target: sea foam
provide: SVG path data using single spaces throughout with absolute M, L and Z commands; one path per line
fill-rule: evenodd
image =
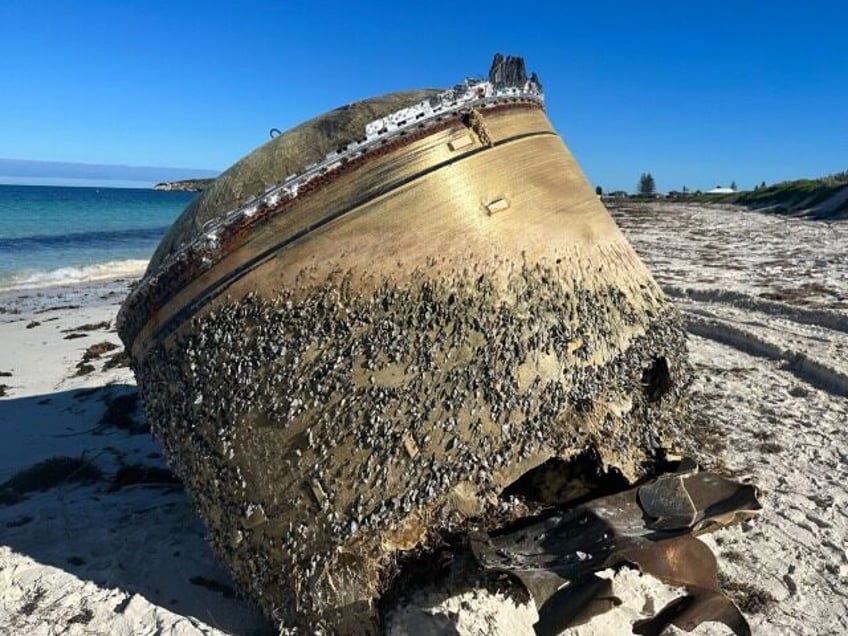
M 38 288 L 125 277 L 138 277 L 143 274 L 148 264 L 148 260 L 132 259 L 126 260 L 111 261 L 78 267 L 65 267 L 49 270 L 23 270 L 4 275 L 0 274 L 0 290 Z

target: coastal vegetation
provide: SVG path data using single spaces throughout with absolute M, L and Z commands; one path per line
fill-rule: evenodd
M 771 185 L 762 184 L 753 190 L 717 195 L 702 195 L 695 197 L 698 201 L 739 205 L 754 209 L 761 209 L 783 214 L 802 213 L 813 218 L 832 219 L 848 218 L 848 171 L 839 173 L 816 179 L 802 179 L 786 181 Z
M 789 180 L 770 185 L 763 182 L 751 190 L 736 191 L 735 181 L 725 192 L 713 192 L 691 191 L 685 186 L 679 191 L 672 191 L 665 194 L 656 194 L 653 176 L 649 173 L 641 174 L 636 194 L 617 191 L 601 194 L 602 190 L 599 185 L 596 190 L 610 205 L 610 199 L 662 199 L 707 204 L 736 205 L 758 210 L 780 214 L 802 215 L 814 219 L 848 219 L 848 170 L 818 178 Z

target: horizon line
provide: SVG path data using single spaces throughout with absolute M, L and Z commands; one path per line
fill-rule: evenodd
M 220 174 L 221 170 L 206 168 L 201 168 L 178 166 L 146 165 L 117 163 L 75 161 L 46 160 L 40 159 L 27 159 L 8 157 L 0 157 L 0 166 L 10 163 L 23 164 L 31 164 L 65 166 L 74 166 L 99 168 L 103 167 L 114 168 L 141 169 L 174 170 L 181 170 L 203 172 L 207 172 L 215 175 Z
M 158 183 L 185 180 L 215 178 L 221 171 L 198 168 L 185 168 L 161 166 L 131 166 L 120 164 L 88 163 L 44 160 L 0 158 L 0 181 L 7 185 L 34 185 L 80 187 L 110 187 L 148 188 Z

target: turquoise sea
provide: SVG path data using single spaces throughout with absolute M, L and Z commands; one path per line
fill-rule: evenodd
M 161 238 L 196 193 L 157 191 L 150 189 L 0 185 L 0 289 L 31 287 L 117 276 L 140 274 Z

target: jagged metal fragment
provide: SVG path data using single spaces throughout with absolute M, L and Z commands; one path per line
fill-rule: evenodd
M 650 528 L 660 530 L 674 530 L 689 529 L 694 535 L 709 531 L 714 526 L 722 526 L 745 520 L 757 514 L 761 507 L 756 498 L 756 488 L 750 485 L 741 485 L 720 475 L 707 472 L 694 472 L 687 474 L 672 474 L 659 476 L 653 483 L 638 488 L 639 503 L 644 511 L 651 519 L 648 524 Z
M 685 631 L 691 631 L 704 622 L 713 621 L 725 623 L 737 636 L 750 636 L 751 630 L 746 620 L 734 603 L 722 592 L 718 579 L 718 566 L 714 555 L 706 545 L 691 535 L 683 534 L 648 544 L 632 547 L 621 552 L 620 559 L 636 566 L 643 572 L 651 574 L 669 585 L 685 587 L 688 594 L 672 601 L 653 617 L 637 621 L 633 627 L 634 633 L 649 636 L 660 636 L 671 623 Z
M 531 592 L 539 612 L 537 634 L 556 634 L 569 625 L 576 625 L 614 606 L 617 602 L 606 582 L 594 574 L 607 568 L 630 564 L 670 585 L 686 587 L 687 596 L 674 601 L 652 618 L 636 623 L 634 631 L 644 634 L 660 634 L 670 623 L 688 631 L 705 621 L 725 622 L 738 636 L 751 634 L 747 622 L 733 603 L 720 589 L 715 558 L 709 548 L 691 535 L 750 518 L 761 509 L 754 486 L 737 483 L 715 474 L 687 468 L 684 472 L 663 475 L 644 485 L 597 499 L 541 519 L 530 519 L 505 532 L 471 534 L 471 548 L 484 568 L 510 572 L 519 578 Z

